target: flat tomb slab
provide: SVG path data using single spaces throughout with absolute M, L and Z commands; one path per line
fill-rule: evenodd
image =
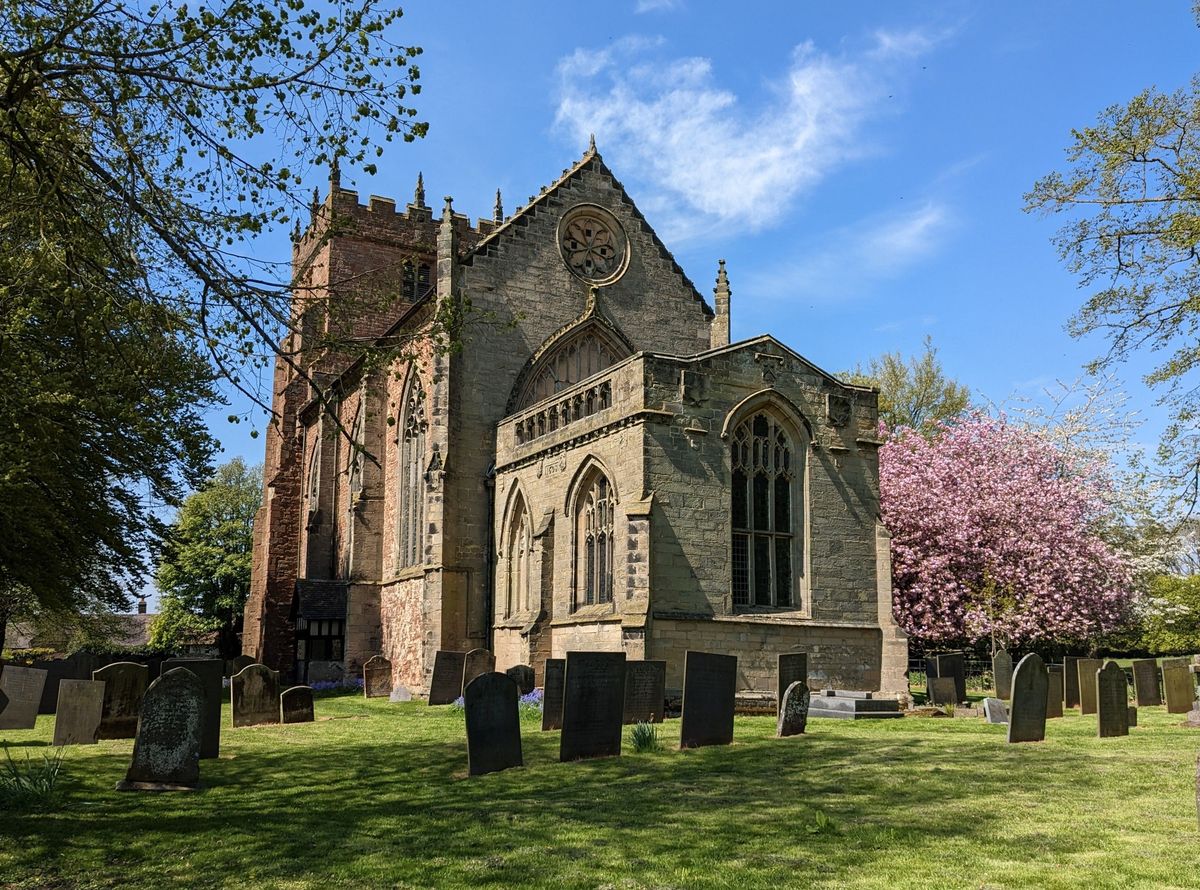
M 826 694 L 812 698 L 808 716 L 841 719 L 875 719 L 903 717 L 898 701 L 894 699 L 868 698 L 857 697 L 863 693 L 855 693 L 855 698 L 836 694 L 832 695 Z

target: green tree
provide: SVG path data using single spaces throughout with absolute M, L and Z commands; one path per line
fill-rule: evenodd
M 1200 650 L 1200 576 L 1160 575 L 1150 585 L 1149 590 L 1141 605 L 1142 646 L 1153 654 L 1191 653 Z
M 184 499 L 157 568 L 156 585 L 162 594 L 160 614 L 153 630 L 152 643 L 166 649 L 187 635 L 203 630 L 216 630 L 223 657 L 232 658 L 240 652 L 239 635 L 243 611 L 250 587 L 253 521 L 261 500 L 261 466 L 247 467 L 240 458 L 219 467 L 215 475 L 199 490 Z
M 931 337 L 926 335 L 923 354 L 906 359 L 898 352 L 886 353 L 870 360 L 865 368 L 861 365 L 841 376 L 849 382 L 877 387 L 880 391 L 879 402 L 879 417 L 889 430 L 907 427 L 928 435 L 942 422 L 955 418 L 964 412 L 970 404 L 970 389 L 945 376 Z

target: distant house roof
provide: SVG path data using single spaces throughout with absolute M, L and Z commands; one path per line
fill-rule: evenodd
M 157 617 L 157 613 L 137 613 L 117 616 L 120 620 L 122 628 L 122 632 L 114 637 L 113 643 L 133 649 L 148 645 L 150 637 L 150 632 L 154 621 Z

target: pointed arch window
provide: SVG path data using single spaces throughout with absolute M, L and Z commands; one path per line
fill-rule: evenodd
M 605 475 L 596 469 L 585 480 L 576 503 L 576 606 L 609 603 L 613 601 L 614 499 L 611 484 Z
M 740 423 L 733 432 L 731 443 L 732 594 L 734 606 L 798 606 L 797 567 L 802 566 L 802 533 L 803 528 L 801 456 L 785 427 L 769 412 L 758 412 Z
M 426 482 L 425 477 L 425 463 L 427 424 L 425 409 L 425 394 L 417 373 L 413 369 L 405 394 L 398 443 L 398 502 L 399 567 L 404 568 L 424 564 Z
M 508 541 L 507 558 L 507 577 L 505 605 L 505 618 L 531 609 L 532 530 L 529 512 L 526 508 L 523 498 L 519 495 L 513 512 Z
M 351 440 L 348 446 L 349 450 L 348 471 L 349 502 L 348 508 L 352 510 L 357 504 L 363 493 L 363 477 L 365 458 L 364 446 L 365 438 L 365 419 L 363 406 L 360 401 L 351 430 Z
M 580 325 L 575 331 L 567 333 L 533 364 L 512 407 L 517 410 L 530 406 L 604 370 L 631 354 L 631 350 L 622 342 L 620 337 L 601 323 L 593 319 Z

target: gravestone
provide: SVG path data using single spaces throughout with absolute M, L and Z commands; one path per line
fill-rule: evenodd
M 59 684 L 53 739 L 53 746 L 96 743 L 103 710 L 104 694 L 104 682 L 85 680 L 63 679 Z
M 200 751 L 204 720 L 205 696 L 202 681 L 188 669 L 174 668 L 163 673 L 147 690 L 143 699 L 133 750 L 132 762 L 124 781 L 117 784 L 117 790 L 188 790 L 198 786 Z
M 523 765 L 518 702 L 520 692 L 516 681 L 505 673 L 489 672 L 480 675 L 470 682 L 464 691 L 465 715 L 468 752 L 469 775 L 481 775 Z
M 1167 657 L 1160 660 L 1162 668 L 1181 666 L 1187 666 L 1191 664 L 1191 659 L 1184 657 Z
M 1097 674 L 1097 696 L 1098 734 L 1100 738 L 1127 736 L 1129 727 L 1128 718 L 1127 674 L 1114 662 L 1110 661 Z
M 463 692 L 470 682 L 478 676 L 495 671 L 495 657 L 488 649 L 476 648 L 466 654 L 461 682 Z
M 690 651 L 685 652 L 685 667 L 680 736 L 680 749 L 714 745 L 725 745 L 732 743 L 736 688 L 737 656 Z
M 47 674 L 44 670 L 7 664 L 0 671 L 0 690 L 7 699 L 7 703 L 0 715 L 0 730 L 34 729 Z
M 1132 705 L 1128 707 L 1128 728 L 1137 728 L 1137 707 Z
M 428 702 L 429 706 L 453 704 L 461 693 L 466 653 L 458 651 L 440 650 L 436 652 Z
M 313 689 L 308 686 L 294 686 L 281 693 L 280 698 L 280 723 L 285 724 L 294 724 L 314 721 Z
M 998 698 L 988 697 L 983 700 L 983 709 L 986 722 L 990 724 L 1008 724 L 1009 718 L 1006 706 L 1004 701 Z
M 1096 674 L 1103 666 L 1103 659 L 1079 658 L 1077 662 L 1079 697 L 1079 702 L 1081 715 L 1095 714 L 1097 710 L 1096 691 Z
M 1068 709 L 1078 708 L 1080 704 L 1078 664 L 1079 658 L 1072 656 L 1064 656 L 1064 707 Z
M 246 667 L 258 663 L 253 657 L 246 655 L 240 655 L 232 659 L 230 666 L 231 671 L 230 676 L 240 673 Z
M 1062 718 L 1064 713 L 1064 666 L 1059 664 L 1049 664 L 1048 669 L 1047 718 Z
M 393 703 L 410 702 L 413 698 L 411 691 L 404 684 L 397 684 L 391 691 L 389 695 L 389 702 Z
M 1137 707 L 1155 706 L 1163 704 L 1160 688 L 1160 680 L 1158 664 L 1155 659 L 1137 659 L 1132 662 L 1132 667 L 1134 683 L 1134 699 Z
M 1049 683 L 1049 674 L 1041 658 L 1036 653 L 1030 653 L 1022 658 L 1014 670 L 1012 694 L 1013 693 L 1007 741 L 1011 743 L 1042 741 L 1045 736 L 1047 698 Z
M 1162 670 L 1163 682 L 1167 711 L 1172 714 L 1187 713 L 1192 707 L 1192 703 L 1195 699 L 1195 688 L 1193 676 L 1186 665 L 1166 665 L 1165 660 Z
M 807 653 L 780 653 L 777 658 L 777 694 L 776 698 L 777 716 L 781 712 L 784 694 L 791 685 L 796 682 L 802 682 L 807 683 Z
M 1003 648 L 994 653 L 992 661 L 994 681 L 997 697 L 1003 700 L 1007 700 L 1011 698 L 1013 663 L 1011 655 Z
M 530 694 L 534 689 L 536 685 L 534 671 L 531 666 L 523 664 L 520 664 L 509 667 L 504 673 L 515 681 L 517 685 L 519 694 L 522 696 Z
M 934 705 L 957 704 L 957 686 L 953 677 L 934 677 L 929 679 L 928 686 L 928 697 L 929 703 Z
M 224 695 L 223 679 L 224 665 L 221 659 L 211 658 L 169 658 L 162 663 L 163 672 L 176 668 L 183 668 L 191 671 L 200 679 L 205 693 L 205 708 L 203 732 L 201 744 L 201 759 L 217 759 L 220 753 L 221 712 Z
M 777 716 L 777 737 L 781 738 L 805 733 L 811 699 L 811 694 L 806 679 L 796 681 L 785 688 Z
M 104 711 L 98 737 L 104 739 L 129 738 L 135 737 L 142 699 L 146 691 L 149 680 L 148 666 L 131 662 L 118 662 L 103 667 L 92 673 L 92 680 L 104 682 Z
M 952 677 L 955 682 L 955 704 L 967 701 L 965 677 L 965 655 L 960 651 L 940 654 L 936 657 L 937 665 L 937 677 Z
M 666 661 L 642 661 L 626 660 L 625 695 L 623 713 L 623 723 L 627 724 L 645 722 L 662 722 L 665 709 L 665 693 Z
M 280 718 L 279 674 L 261 664 L 251 664 L 235 675 L 231 679 L 232 725 L 238 727 L 265 724 L 279 724 Z
M 0 688 L 0 713 L 1 715 L 9 702 L 7 695 Z M 3 666 L 0 664 L 0 671 L 3 671 Z
M 86 680 L 90 679 L 93 672 L 101 666 L 101 659 L 94 654 L 87 652 L 76 652 L 64 658 L 37 659 L 29 666 L 47 671 L 39 707 L 39 714 L 54 714 L 58 699 L 59 684 L 63 679 Z
M 565 659 L 550 658 L 546 660 L 543 693 L 543 714 L 542 731 L 561 729 L 562 725 L 563 711 L 565 672 Z
M 363 686 L 365 698 L 378 697 L 389 697 L 392 690 L 392 663 L 382 655 L 375 655 L 363 665 Z
M 567 652 L 562 709 L 562 729 L 560 741 L 560 761 L 566 762 L 587 758 L 620 755 L 624 704 L 625 658 L 624 652 Z

